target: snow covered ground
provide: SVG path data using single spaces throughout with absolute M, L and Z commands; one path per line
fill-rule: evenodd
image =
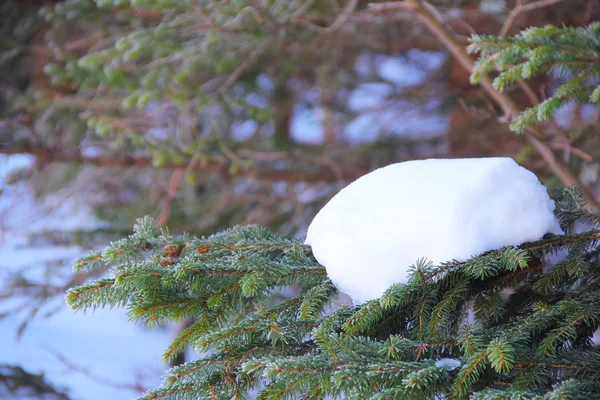
M 70 393 L 74 399 L 131 399 L 137 397 L 135 392 L 126 389 L 115 387 L 111 384 L 132 384 L 139 381 L 138 375 L 144 375 L 143 384 L 150 388 L 157 386 L 166 368 L 160 361 L 161 352 L 168 346 L 171 336 L 166 330 L 149 331 L 128 321 L 124 310 L 101 310 L 86 314 L 73 314 L 64 303 L 63 298 L 57 298 L 52 304 L 60 307 L 57 313 L 48 318 L 39 315 L 29 323 L 21 338 L 17 339 L 17 330 L 25 314 L 13 314 L 0 320 L 0 364 L 19 364 L 31 373 L 44 373 L 51 383 L 71 389 Z M 0 212 L 3 216 L 0 231 L 0 269 L 17 269 L 42 265 L 57 260 L 66 260 L 67 265 L 75 258 L 89 251 L 73 246 L 57 246 L 29 247 L 25 235 L 50 227 L 56 229 L 91 228 L 98 225 L 88 210 L 81 206 L 75 207 L 64 199 L 53 204 L 37 204 L 26 187 L 7 188 L 4 179 L 8 171 L 31 162 L 31 158 L 19 156 L 4 157 L 0 158 L 0 188 L 5 189 L 0 196 Z M 73 366 L 90 371 L 94 375 L 93 380 L 84 373 L 75 371 L 56 356 L 58 354 Z M 10 304 L 0 302 L 0 312 Z

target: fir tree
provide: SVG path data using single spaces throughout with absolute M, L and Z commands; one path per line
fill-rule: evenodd
M 577 234 L 571 232 L 576 223 L 599 225 L 600 214 L 586 210 L 583 197 L 577 189 L 567 188 L 555 191 L 558 218 L 567 234 L 490 252 L 463 262 L 449 262 L 435 266 L 422 261 L 415 265 L 408 285 L 392 285 L 381 298 L 357 307 L 328 308 L 337 295 L 323 268 L 312 257 L 310 248 L 299 241 L 276 235 L 259 226 L 236 227 L 209 237 L 172 236 L 167 230 L 158 230 L 149 218 L 140 219 L 132 236 L 113 243 L 103 251 L 77 261 L 76 269 L 92 269 L 101 265 L 112 266 L 112 276 L 68 291 L 67 300 L 72 309 L 84 311 L 106 306 L 128 307 L 130 318 L 151 326 L 192 316 L 198 320 L 178 336 L 164 354 L 165 361 L 189 344 L 203 357 L 172 369 L 161 387 L 144 395 L 144 399 L 247 398 L 249 391 L 263 399 L 300 398 L 320 399 L 326 396 L 362 399 L 470 398 L 475 399 L 584 399 L 600 397 L 600 354 L 591 339 L 600 325 L 599 229 Z M 547 269 L 540 259 L 565 248 L 569 256 Z M 297 284 L 298 293 L 282 301 L 273 301 L 274 291 Z M 503 290 L 513 288 L 515 292 L 505 300 Z M 472 309 L 474 321 L 466 317 Z
M 520 79 L 538 78 L 550 72 L 557 78 L 528 82 L 535 106 L 513 121 L 515 130 L 532 130 L 569 101 L 597 102 L 598 23 L 578 28 L 556 26 L 584 25 L 599 18 L 598 7 L 585 0 L 480 2 L 464 1 L 399 2 L 308 0 L 304 1 L 124 0 L 8 0 L 0 3 L 0 154 L 28 153 L 38 158 L 35 166 L 13 173 L 10 180 L 31 182 L 40 198 L 69 184 L 69 192 L 92 193 L 101 218 L 119 222 L 114 231 L 74 232 L 66 238 L 63 232 L 37 232 L 31 239 L 34 244 L 65 241 L 91 247 L 90 241 L 122 236 L 135 217 L 156 211 L 158 199 L 148 194 L 185 176 L 191 185 L 180 185 L 178 201 L 169 188 L 158 219 L 178 229 L 191 229 L 198 234 L 217 231 L 248 219 L 292 235 L 340 185 L 368 170 L 402 158 L 510 154 L 531 165 L 545 179 L 550 171 L 567 184 L 577 184 L 582 169 L 586 174 L 595 169 L 597 115 L 581 122 L 589 108 L 577 108 L 567 129 L 546 124 L 538 138 L 549 147 L 505 146 L 522 139 L 506 135 L 495 112 L 514 117 L 506 102 L 514 99 L 517 111 L 525 106 Z M 306 247 L 294 242 L 304 256 L 297 265 L 314 266 L 315 271 L 295 271 L 283 279 L 269 268 L 259 275 L 265 261 L 284 269 L 291 263 L 276 251 L 261 250 L 237 260 L 247 272 L 210 275 L 225 292 L 229 288 L 222 279 L 241 280 L 235 303 L 215 292 L 203 304 L 197 287 L 188 293 L 156 291 L 156 299 L 146 296 L 146 307 L 157 307 L 177 295 L 197 306 L 178 315 L 148 316 L 150 323 L 205 314 L 206 332 L 194 328 L 174 346 L 203 343 L 200 335 L 246 323 L 259 306 L 280 326 L 293 318 L 322 325 L 318 317 L 335 294 Z M 469 123 L 448 126 L 449 139 L 473 137 L 472 144 L 446 149 L 447 137 L 409 139 L 396 137 L 392 126 L 376 128 L 382 140 L 350 147 L 341 132 L 358 116 L 371 114 L 366 110 L 353 110 L 347 99 L 354 89 L 372 83 L 387 85 L 390 94 L 376 107 L 391 111 L 413 111 L 445 117 L 449 107 L 460 114 L 456 92 L 469 109 Z M 403 88 L 377 75 L 379 60 L 447 48 L 456 56 L 469 32 L 515 32 L 528 25 L 556 25 L 532 29 L 513 38 L 474 36 L 472 49 L 482 52 L 474 80 L 497 69 L 496 88 L 505 92 L 500 104 L 491 91 L 464 90 L 449 56 L 442 66 L 427 71 L 426 83 Z M 381 342 L 409 340 L 421 345 L 416 353 L 384 356 L 385 360 L 420 362 L 444 357 L 468 362 L 467 353 L 420 351 L 428 337 L 411 334 L 412 325 L 373 305 L 372 328 L 360 331 L 345 324 L 356 310 L 345 309 L 334 332 L 339 348 L 347 338 L 365 337 Z M 427 313 L 445 302 L 456 314 L 463 303 L 474 304 L 478 322 L 525 315 L 520 302 L 530 298 L 519 292 L 505 306 L 497 292 L 474 293 L 478 281 L 455 287 L 456 295 L 441 291 L 431 297 Z M 45 270 L 55 283 L 44 285 L 20 272 L 3 276 L 0 301 L 25 294 L 28 311 L 21 328 L 36 315 L 46 315 L 47 300 L 80 280 L 81 274 L 67 279 L 55 263 Z M 567 296 L 552 286 L 594 276 L 594 249 L 571 248 L 573 256 L 557 269 L 552 282 L 538 283 L 539 296 Z M 308 107 L 322 113 L 326 147 L 299 145 L 289 133 L 292 111 Z M 45 382 L 15 366 L 6 366 L 0 373 L 10 397 L 24 397 L 11 389 L 24 383 L 31 391 L 50 392 Z M 292 317 L 267 313 L 279 301 L 270 289 L 293 283 L 300 286 L 301 306 Z M 279 346 L 279 350 L 255 351 L 256 338 L 248 341 L 246 364 L 251 357 L 296 356 L 299 348 L 283 349 L 264 324 L 256 335 L 268 335 L 265 346 Z M 159 271 L 178 263 L 178 247 L 154 248 L 142 242 L 137 254 L 146 264 L 148 255 L 158 254 Z M 306 336 L 293 342 L 288 330 L 281 333 L 287 344 L 313 342 L 305 354 L 327 356 L 327 345 L 306 327 Z M 579 221 L 596 224 L 596 216 L 567 203 L 560 211 L 565 225 Z M 235 375 L 258 380 L 264 376 L 249 370 L 242 376 L 236 363 L 228 364 L 231 371 L 211 380 L 213 387 Z M 244 122 L 256 124 L 256 134 L 241 143 L 234 136 L 232 127 Z M 125 264 L 116 254 L 108 255 L 88 277 L 102 276 L 105 267 Z M 345 381 L 329 392 L 343 391 L 349 397 L 371 396 L 366 389 L 356 390 Z M 122 168 L 132 166 L 139 171 L 118 183 L 113 179 Z M 565 158 L 573 176 L 558 173 L 551 166 Z M 491 397 L 504 397 L 502 382 L 499 378 L 490 389 Z M 305 189 L 321 193 L 308 204 L 298 200 Z M 437 326 L 455 321 L 441 307 Z M 284 375 L 272 378 L 274 387 L 294 380 Z M 487 269 L 504 268 L 496 258 L 487 258 Z M 140 280 L 130 294 L 151 290 Z M 563 320 L 553 315 L 549 327 L 559 329 Z M 480 277 L 484 285 L 495 275 L 486 269 Z M 470 69 L 470 59 L 462 57 L 457 67 Z M 163 137 L 148 134 L 151 128 L 163 128 Z M 392 318 L 377 329 L 378 315 Z M 162 127 L 162 118 L 184 122 Z M 90 165 L 101 165 L 104 170 L 90 175 Z M 244 185 L 243 198 L 229 195 Z M 527 258 L 527 269 L 535 267 L 535 258 Z M 536 149 L 546 160 L 543 167 L 535 154 Z M 253 203 L 252 217 L 247 217 L 247 203 Z M 460 300 L 464 290 L 471 290 L 468 300 Z M 478 384 L 487 385 L 487 369 Z M 151 102 L 166 112 L 152 112 Z M 486 369 L 496 368 L 488 355 Z M 214 357 L 224 351 L 215 343 Z M 336 350 L 338 357 L 357 358 Z M 547 100 L 536 106 L 541 92 Z M 569 191 L 557 197 L 567 202 Z M 276 200 L 262 202 L 266 193 Z M 509 341 L 515 352 L 524 349 Z M 586 184 L 599 180 L 597 172 Z M 426 396 L 415 391 L 407 397 Z M 359 313 L 354 324 L 364 323 Z M 371 364 L 381 363 L 379 353 Z M 249 259 L 259 268 L 244 264 Z M 491 99 L 491 107 L 480 105 Z
M 68 299 L 73 308 L 84 310 L 101 306 L 129 306 L 132 318 L 152 325 L 193 316 L 198 321 L 179 336 L 165 354 L 167 360 L 189 344 L 210 355 L 175 369 L 162 387 L 147 398 L 231 398 L 255 389 L 265 398 L 344 396 L 348 398 L 425 398 L 433 396 L 487 398 L 592 398 L 598 395 L 598 354 L 590 339 L 598 324 L 597 231 L 548 239 L 540 242 L 492 252 L 467 262 L 436 266 L 417 264 L 410 285 L 391 287 L 384 297 L 357 308 L 328 309 L 337 293 L 306 246 L 258 227 L 240 227 L 208 238 L 174 237 L 153 227 L 149 220 L 141 220 L 134 235 L 110 246 L 106 251 L 82 260 L 77 267 L 100 272 L 112 266 L 113 276 L 70 291 Z M 288 8 L 283 1 L 271 9 L 249 6 L 244 2 L 206 2 L 209 12 L 195 14 L 189 3 L 166 0 L 62 1 L 47 16 L 59 26 L 50 36 L 60 42 L 60 30 L 76 21 L 86 27 L 85 52 L 74 44 L 52 50 L 56 60 L 45 69 L 59 87 L 78 92 L 69 97 L 41 96 L 28 109 L 43 116 L 35 129 L 51 127 L 41 144 L 10 140 L 1 148 L 8 153 L 25 151 L 51 159 L 93 163 L 104 160 L 80 154 L 79 144 L 86 133 L 82 121 L 105 143 L 104 154 L 117 165 L 149 165 L 185 169 L 191 183 L 196 178 L 190 171 L 226 171 L 275 180 L 296 169 L 295 156 L 285 160 L 289 170 L 281 171 L 281 160 L 256 166 L 250 157 L 238 157 L 239 148 L 221 138 L 235 120 L 254 119 L 262 129 L 271 118 L 279 128 L 290 120 L 274 107 L 291 102 L 282 82 L 308 74 L 298 66 L 311 63 L 322 95 L 353 72 L 355 62 L 364 52 L 382 51 L 379 38 L 389 39 L 396 46 L 399 29 L 388 32 L 385 24 L 371 23 L 379 14 L 367 14 L 365 2 L 347 2 L 356 8 L 352 22 L 339 29 L 348 10 L 332 9 L 329 1 L 295 2 Z M 504 89 L 517 80 L 556 70 L 568 79 L 546 100 L 513 121 L 516 131 L 548 118 L 570 100 L 597 102 L 597 24 L 586 28 L 539 28 L 512 38 L 474 36 L 472 49 L 483 52 L 474 79 L 497 68 L 496 89 Z M 151 100 L 174 105 L 194 121 L 210 116 L 214 121 L 204 129 L 210 139 L 192 134 L 175 147 L 139 132 L 140 115 Z M 579 193 L 571 189 L 555 193 L 564 228 L 580 222 L 597 225 L 598 215 L 585 210 Z M 273 62 L 281 62 L 272 78 L 277 84 L 276 96 L 257 106 L 245 98 L 256 93 L 257 80 Z M 564 247 L 569 250 L 569 258 L 546 272 L 538 258 Z M 270 151 L 289 147 L 289 129 L 276 130 L 274 141 L 259 149 Z M 52 144 L 57 131 L 74 133 L 75 151 L 69 152 Z M 328 167 L 300 174 L 299 181 L 333 179 Z M 397 156 L 398 151 L 383 142 L 384 154 L 361 163 L 347 162 L 343 169 Z M 279 303 L 273 293 L 292 284 L 300 288 L 296 296 Z M 430 5 L 413 15 L 434 24 Z M 288 45 L 301 53 L 278 60 Z M 464 317 L 470 308 L 475 312 L 476 324 L 468 324 Z M 338 106 L 334 100 L 320 104 L 326 113 Z M 503 288 L 519 288 L 506 302 Z M 29 129 L 26 117 L 17 121 Z M 411 0 L 412 8 L 425 3 Z M 375 147 L 361 153 L 375 154 Z
M 600 326 L 600 229 L 574 234 L 574 226 L 599 226 L 600 213 L 587 210 L 583 194 L 576 188 L 555 189 L 556 214 L 566 235 L 548 237 L 537 242 L 495 250 L 463 262 L 449 262 L 434 266 L 424 261 L 415 264 L 408 285 L 392 285 L 381 298 L 357 307 L 329 308 L 338 293 L 306 245 L 258 226 L 237 227 L 209 237 L 173 236 L 166 230 L 158 230 L 150 218 L 139 219 L 134 234 L 76 262 L 76 270 L 112 267 L 112 276 L 68 291 L 67 301 L 73 309 L 84 311 L 106 306 L 128 307 L 130 318 L 152 326 L 193 316 L 197 321 L 178 336 L 164 354 L 166 361 L 190 344 L 202 357 L 172 369 L 161 387 L 144 395 L 144 399 L 246 398 L 251 392 L 264 399 L 294 398 L 319 399 L 327 396 L 362 399 L 468 398 L 475 399 L 585 399 L 600 397 L 600 353 L 592 338 Z M 596 100 L 594 49 L 597 29 L 596 25 L 579 29 L 546 27 L 525 32 L 514 38 L 474 37 L 472 49 L 480 49 L 483 56 L 475 69 L 474 80 L 495 68 L 503 71 L 494 82 L 499 90 L 519 79 L 554 70 L 569 72 L 568 79 L 548 100 L 516 118 L 512 126 L 520 130 L 532 122 L 545 120 L 568 100 Z M 277 301 L 273 294 L 292 285 L 299 289 L 292 297 Z M 555 265 L 546 265 L 542 259 L 564 250 L 567 255 Z

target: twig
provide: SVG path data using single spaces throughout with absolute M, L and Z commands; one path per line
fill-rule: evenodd
M 165 225 L 170 215 L 170 211 L 173 203 L 177 195 L 178 188 L 181 181 L 184 175 L 184 168 L 179 168 L 174 171 L 167 192 L 166 196 L 161 207 L 161 210 L 158 217 L 156 222 L 159 227 L 165 226 Z
M 87 156 L 80 153 L 79 149 L 65 150 L 35 146 L 5 146 L 0 146 L 0 154 L 30 154 L 42 160 L 109 167 L 148 167 L 153 165 L 152 158 L 124 156 Z M 308 182 L 312 183 L 321 182 L 335 182 L 340 178 L 328 169 L 322 169 L 311 171 L 290 169 L 284 170 L 263 168 L 256 166 L 246 167 L 240 166 L 236 174 L 242 176 L 251 177 L 255 179 L 267 181 Z M 199 173 L 219 173 L 228 174 L 230 161 L 221 159 L 213 158 L 202 161 L 191 166 L 189 162 L 181 162 L 167 161 L 156 169 L 185 169 Z M 355 179 L 371 171 L 367 169 L 353 169 L 352 171 L 344 170 L 343 175 L 344 179 Z
M 91 371 L 85 368 L 75 364 L 59 353 L 49 348 L 45 349 L 54 356 L 59 362 L 70 370 L 84 375 L 89 379 L 99 384 L 117 389 L 122 389 L 131 391 L 140 394 L 148 390 L 148 388 L 143 386 L 140 382 L 132 383 L 124 383 L 118 382 L 96 375 Z
M 192 156 L 190 161 L 185 168 L 177 168 L 173 174 L 168 188 L 167 195 L 156 223 L 159 226 L 164 226 L 168 219 L 173 201 L 175 200 L 180 183 L 183 177 L 189 174 L 191 174 L 202 158 L 201 152 L 197 149 Z
M 316 0 L 308 0 L 303 4 L 301 6 L 288 16 L 287 15 L 286 20 L 291 20 L 296 19 L 305 14 L 315 1 Z
M 369 3 L 368 8 L 374 11 L 379 12 L 390 11 L 394 11 L 398 9 L 404 9 L 412 11 L 416 11 L 412 5 L 406 1 L 391 1 L 393 2 L 379 3 Z
M 244 61 L 233 71 L 219 89 L 219 92 L 222 93 L 226 92 L 238 79 L 247 69 L 251 67 L 254 62 L 262 53 L 267 47 L 270 42 L 269 38 L 265 38 L 255 49 L 251 51 Z
M 572 146 L 565 140 L 559 142 L 557 141 L 550 142 L 550 146 L 555 149 L 561 149 L 565 150 L 569 154 L 575 154 L 581 159 L 587 162 L 592 162 L 593 158 L 590 154 L 576 147 Z
M 540 0 L 524 5 L 522 4 L 521 0 L 517 0 L 515 7 L 511 11 L 508 16 L 500 31 L 499 36 L 502 37 L 506 35 L 511 27 L 513 23 L 515 18 L 521 14 L 531 11 L 535 9 L 541 8 L 555 4 L 563 0 Z
M 257 161 L 269 161 L 280 160 L 290 157 L 289 153 L 285 151 L 279 151 L 269 152 L 257 151 L 249 149 L 241 149 L 239 152 L 240 155 L 251 159 Z
M 112 111 L 121 110 L 123 100 L 118 98 L 100 99 L 101 100 L 96 99 L 77 97 L 72 97 L 61 95 L 55 95 L 46 100 L 49 101 L 55 106 L 63 108 L 78 109 L 91 110 L 106 111 L 104 110 Z
M 540 101 L 538 97 L 529 86 L 526 82 L 519 78 L 516 82 L 520 88 L 525 94 L 530 102 L 532 106 L 534 106 L 540 103 Z
M 100 40 L 104 38 L 104 33 L 97 33 L 89 36 L 71 41 L 67 43 L 63 46 L 63 50 L 69 52 L 75 51 L 83 49 L 87 49 Z
M 330 26 L 326 27 L 322 27 L 315 24 L 307 20 L 303 19 L 298 19 L 298 21 L 305 25 L 310 29 L 322 34 L 330 34 L 336 31 L 346 22 L 349 17 L 354 11 L 358 4 L 358 0 L 350 0 L 342 13 L 338 15 L 336 19 Z
M 228 25 L 235 27 L 242 22 L 243 19 L 246 14 L 251 14 L 255 21 L 258 26 L 263 25 L 264 21 L 263 17 L 261 15 L 255 7 L 249 5 L 241 9 L 234 19 L 228 22 Z
M 336 178 L 339 189 L 343 188 L 344 184 L 345 184 L 344 177 L 342 170 L 338 164 L 329 158 L 325 157 L 315 157 L 315 163 L 319 163 L 330 168 L 333 174 Z
M 137 17 L 149 19 L 155 21 L 160 21 L 165 15 L 160 11 L 153 10 L 141 8 L 120 7 L 115 10 L 121 12 L 129 12 Z

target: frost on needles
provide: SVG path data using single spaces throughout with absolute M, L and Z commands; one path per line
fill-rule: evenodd
M 307 245 L 254 226 L 237 227 L 209 237 L 174 236 L 155 228 L 151 219 L 140 219 L 131 236 L 111 244 L 106 250 L 77 261 L 76 270 L 92 269 L 100 265 L 111 266 L 111 276 L 70 290 L 66 300 L 73 309 L 85 311 L 105 306 L 128 307 L 130 318 L 152 326 L 193 316 L 197 321 L 178 336 L 164 354 L 166 360 L 188 345 L 203 354 L 201 358 L 171 369 L 162 386 L 143 395 L 144 399 L 215 399 L 248 398 L 251 391 L 260 399 L 322 399 L 326 397 L 353 399 L 584 399 L 600 398 L 600 353 L 592 338 L 600 323 L 599 229 L 574 235 L 571 228 L 580 221 L 597 227 L 600 215 L 586 211 L 580 192 L 566 187 L 554 193 L 557 217 L 567 235 L 553 235 L 543 240 L 499 249 L 462 261 L 414 265 L 407 284 L 392 284 L 381 297 L 357 307 L 342 307 L 326 313 L 338 293 Z M 543 271 L 540 257 L 564 248 L 569 255 L 549 271 Z M 272 296 L 276 288 L 294 286 L 297 294 L 282 301 Z M 517 288 L 507 300 L 501 295 L 504 288 Z M 472 308 L 476 320 L 470 324 L 465 314 Z M 456 368 L 448 368 L 448 358 Z

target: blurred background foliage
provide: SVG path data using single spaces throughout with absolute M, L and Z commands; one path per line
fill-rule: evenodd
M 74 209 L 87 208 L 97 223 L 90 227 L 50 225 L 28 234 L 28 245 L 76 245 L 89 250 L 128 233 L 137 217 L 151 215 L 172 230 L 205 236 L 237 224 L 258 223 L 285 235 L 302 237 L 311 218 L 334 193 L 358 176 L 389 163 L 429 157 L 509 156 L 536 172 L 550 188 L 561 181 L 526 136 L 511 133 L 507 114 L 482 87 L 469 82 L 470 70 L 453 56 L 448 46 L 411 11 L 412 0 L 401 7 L 387 7 L 400 2 L 317 0 L 66 0 L 4 0 L 0 5 L 0 154 L 5 161 L 22 154 L 30 161 L 9 171 L 0 190 L 3 197 L 19 203 L 15 187 L 30 192 L 41 204 L 53 199 Z M 487 1 L 439 0 L 425 6 L 444 25 L 455 42 L 466 48 L 471 34 L 511 36 L 530 26 L 584 26 L 600 18 L 600 5 L 597 0 Z M 562 107 L 553 119 L 543 124 L 544 143 L 595 196 L 599 192 L 598 109 L 584 102 Z M 53 307 L 39 313 L 54 297 L 62 298 L 65 289 L 88 278 L 82 273 L 71 276 L 68 262 L 59 261 L 38 266 L 44 279 L 28 277 L 21 269 L 4 271 L 0 297 L 6 300 L 24 299 L 23 304 L 4 313 L 25 312 L 21 329 L 36 315 L 52 315 Z M 552 94 L 567 77 L 544 74 L 503 90 L 520 110 L 533 106 Z M 2 203 L 2 236 L 11 234 L 10 216 L 15 204 Z

